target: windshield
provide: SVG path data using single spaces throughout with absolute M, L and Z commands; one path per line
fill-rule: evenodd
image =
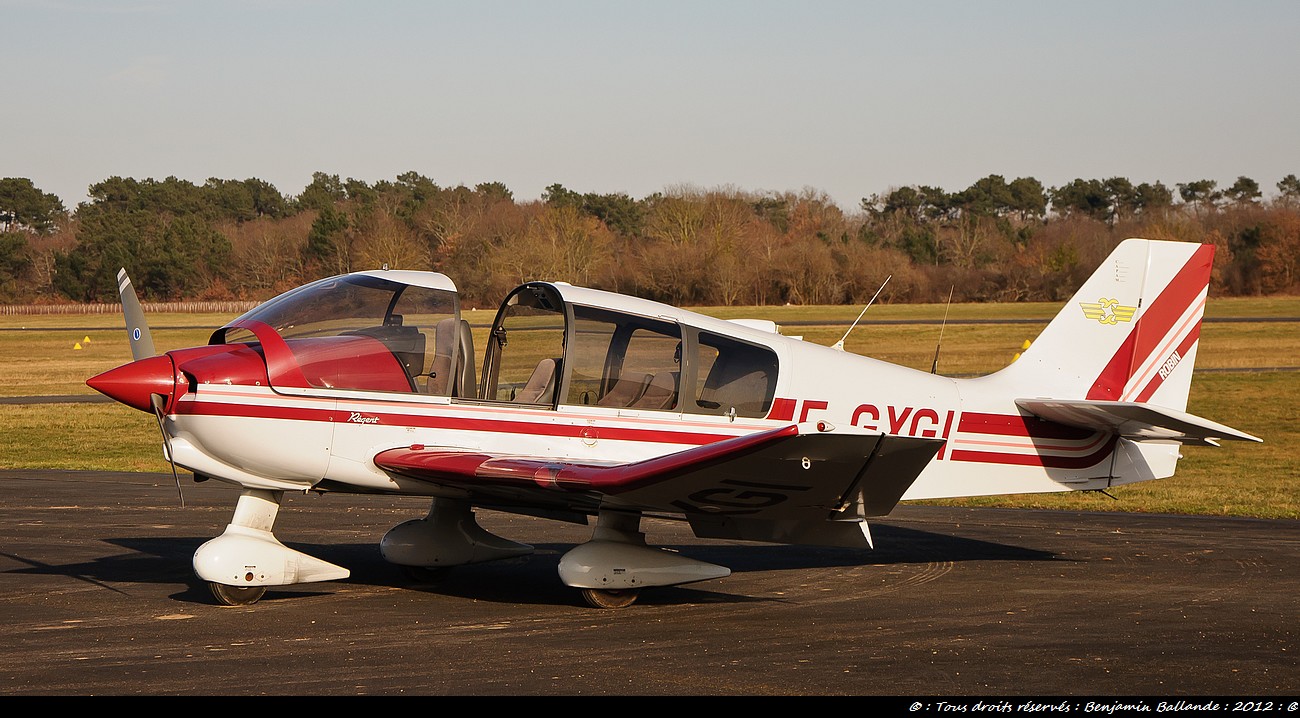
M 374 326 L 433 326 L 437 321 L 457 314 L 457 300 L 454 287 L 442 288 L 418 286 L 365 274 L 354 274 L 320 280 L 283 294 L 257 307 L 239 318 L 260 321 L 272 327 L 285 339 L 312 336 L 334 336 L 349 331 Z

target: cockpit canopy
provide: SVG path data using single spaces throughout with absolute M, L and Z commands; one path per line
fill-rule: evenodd
M 630 410 L 765 417 L 773 405 L 778 373 L 778 353 L 753 337 L 755 330 L 630 297 L 565 285 L 534 282 L 515 288 L 503 302 L 487 335 L 481 383 L 475 381 L 474 341 L 469 323 L 461 319 L 455 285 L 440 273 L 383 271 L 331 277 L 283 294 L 236 319 L 212 335 L 212 344 L 246 343 L 261 348 L 272 386 L 428 394 L 485 402 L 508 402 L 536 407 L 593 406 Z
M 321 388 L 425 393 L 443 395 L 474 394 L 474 386 L 469 324 L 460 321 L 457 291 L 450 278 L 433 272 L 382 271 L 357 273 L 324 279 L 287 292 L 251 310 L 215 333 L 211 343 L 259 342 L 250 330 L 232 325 L 265 324 L 284 340 L 310 386 Z
M 702 329 L 653 310 L 672 308 L 585 289 L 532 282 L 515 289 L 501 307 L 489 337 L 483 373 L 483 399 L 550 405 L 593 405 L 612 408 L 755 417 L 767 416 L 774 400 L 779 360 L 771 348 L 719 332 Z

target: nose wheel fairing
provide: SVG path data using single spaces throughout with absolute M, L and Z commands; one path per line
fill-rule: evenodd
M 203 544 L 193 555 L 193 568 L 198 576 L 211 584 L 214 596 L 226 605 L 243 605 L 257 601 L 267 586 L 346 579 L 351 573 L 346 569 L 290 548 L 279 542 L 271 532 L 283 492 L 248 488 L 241 494 L 231 521 L 221 535 Z

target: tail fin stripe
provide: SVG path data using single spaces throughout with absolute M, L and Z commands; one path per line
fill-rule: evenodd
M 1143 318 L 1141 326 L 1134 329 L 1138 336 L 1138 343 L 1136 347 L 1134 367 L 1139 366 L 1150 358 L 1160 344 L 1164 342 L 1169 332 L 1205 290 L 1209 282 L 1214 249 L 1213 245 L 1201 245 L 1165 289 L 1161 293 Z
M 1112 400 L 1120 397 L 1126 384 L 1136 369 L 1144 364 L 1165 340 L 1170 331 L 1208 284 L 1214 251 L 1213 245 L 1201 245 L 1146 311 L 1136 321 L 1128 337 L 1097 378 L 1087 395 L 1087 399 Z
M 1146 402 L 1163 383 L 1168 373 L 1159 371 L 1164 367 L 1163 363 L 1153 369 L 1154 373 L 1150 380 L 1133 401 Z M 1199 340 L 1200 324 L 1197 323 L 1178 346 L 1175 351 L 1179 362 L 1185 357 L 1192 346 Z M 1168 359 L 1172 359 L 1172 354 Z
M 1130 359 L 1133 355 L 1136 342 L 1137 328 L 1135 327 L 1097 378 L 1086 396 L 1087 399 L 1106 400 L 1117 399 L 1121 393 L 1129 374 Z

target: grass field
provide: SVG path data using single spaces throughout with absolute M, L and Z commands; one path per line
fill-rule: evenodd
M 1186 447 L 1175 478 L 1112 489 L 1110 495 L 1073 493 L 969 499 L 934 503 L 1086 510 L 1112 510 L 1300 519 L 1300 470 L 1290 450 L 1300 436 L 1300 372 L 1244 370 L 1300 366 L 1300 323 L 1268 321 L 1207 322 L 1203 327 L 1189 411 L 1264 438 L 1265 444 L 1226 443 L 1222 448 Z M 943 328 L 938 372 L 949 375 L 983 374 L 1002 367 L 1045 326 L 1060 304 L 1031 303 L 1010 305 L 874 305 L 846 342 L 846 350 L 928 371 L 941 335 L 939 323 L 947 312 L 950 323 Z M 95 469 L 168 472 L 152 416 L 116 404 L 56 403 L 52 404 L 0 404 L 0 468 Z M 84 383 L 86 378 L 130 360 L 121 318 L 110 315 L 0 317 L 0 397 L 95 395 Z M 783 324 L 783 333 L 803 336 L 806 341 L 829 345 L 841 338 L 861 307 L 795 307 L 703 308 L 702 312 L 725 318 L 763 318 Z M 150 315 L 158 351 L 206 343 L 211 330 L 233 317 L 222 315 Z M 1300 317 L 1300 297 L 1210 300 L 1208 318 L 1259 319 Z M 481 353 L 491 312 L 468 313 Z M 1021 323 L 963 324 L 958 321 L 1016 319 Z

